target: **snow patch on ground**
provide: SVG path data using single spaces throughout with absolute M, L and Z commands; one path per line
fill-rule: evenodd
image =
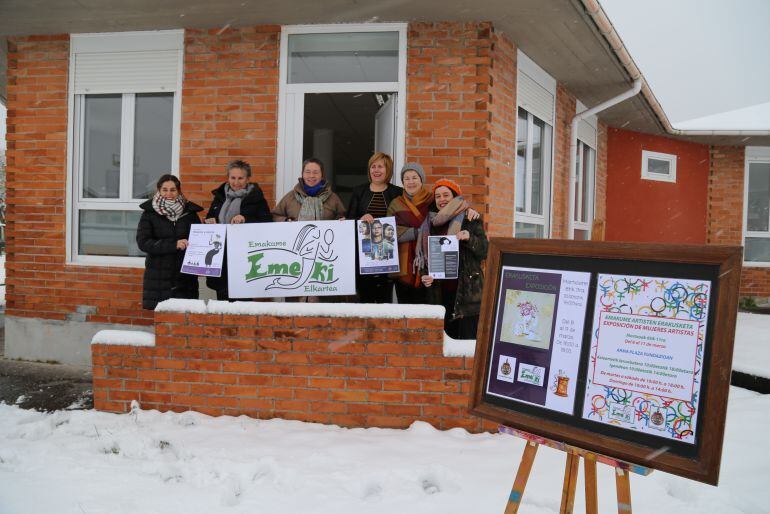
M 770 378 L 770 315 L 762 314 L 738 313 L 736 328 L 733 364 L 733 370 L 756 376 Z
M 418 421 L 406 430 L 376 429 L 350 429 L 291 421 L 225 417 L 212 418 L 192 411 L 179 414 L 142 411 L 121 415 L 90 411 L 62 411 L 46 414 L 0 404 L 0 510 L 5 514 L 161 513 L 239 513 L 398 514 L 502 513 L 524 445 L 520 439 L 502 434 L 470 434 L 461 429 L 438 431 Z M 770 469 L 766 464 L 767 428 L 770 424 L 770 397 L 731 388 L 720 487 L 714 488 L 657 471 L 648 477 L 632 476 L 633 509 L 640 512 L 712 513 L 727 514 L 770 512 L 767 491 Z M 523 500 L 522 512 L 548 514 L 559 512 L 560 488 L 565 458 L 562 452 L 541 446 Z M 616 511 L 614 478 L 611 468 L 599 464 L 599 512 Z M 576 493 L 576 511 L 584 506 L 582 470 Z
M 142 331 L 120 330 L 101 330 L 94 335 L 91 342 L 92 345 L 97 344 L 121 345 L 134 346 L 155 346 L 155 338 L 154 334 L 149 333 Z

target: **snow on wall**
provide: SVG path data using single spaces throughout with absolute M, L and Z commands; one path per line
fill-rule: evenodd
M 443 349 L 443 355 L 446 357 L 475 357 L 476 340 L 461 340 L 450 338 L 445 332 L 444 336 Z
M 155 312 L 168 312 L 248 315 L 295 316 L 355 317 L 360 318 L 420 318 L 443 319 L 445 310 L 443 306 L 423 305 L 375 304 L 331 303 L 256 302 L 232 302 L 209 300 L 207 304 L 202 300 L 169 299 L 158 304 Z
M 130 346 L 155 346 L 155 338 L 154 334 L 141 331 L 119 330 L 101 330 L 94 335 L 91 342 L 92 345 L 97 344 L 121 345 Z

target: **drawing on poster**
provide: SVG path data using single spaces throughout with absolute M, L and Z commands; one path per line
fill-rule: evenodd
M 694 444 L 702 378 L 703 353 L 711 285 L 708 281 L 599 274 L 590 357 L 583 413 L 585 419 Z
M 544 350 L 549 350 L 551 343 L 551 335 L 556 294 L 516 290 L 507 290 L 505 300 L 502 328 L 500 339 L 501 341 Z

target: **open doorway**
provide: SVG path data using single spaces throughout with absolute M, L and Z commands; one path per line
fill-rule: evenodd
M 325 163 L 326 179 L 347 206 L 353 188 L 367 181 L 367 161 L 375 151 L 382 151 L 392 156 L 394 152 L 396 117 L 396 93 L 305 93 L 304 100 L 302 159 L 317 157 Z

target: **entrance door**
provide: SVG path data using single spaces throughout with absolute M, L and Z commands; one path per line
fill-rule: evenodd
M 286 137 L 301 137 L 295 147 L 292 169 L 297 171 L 288 179 L 292 188 L 301 173 L 301 162 L 314 156 L 324 162 L 326 178 L 347 206 L 353 188 L 358 185 L 367 182 L 367 161 L 375 151 L 384 151 L 392 156 L 395 150 L 396 108 L 396 93 L 367 92 L 363 93 L 305 93 L 295 100 L 293 121 L 300 127 L 287 128 Z

